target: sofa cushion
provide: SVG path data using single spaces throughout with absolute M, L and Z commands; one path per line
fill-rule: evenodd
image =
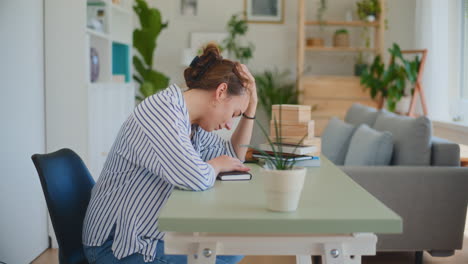
M 355 126 L 347 123 L 339 119 L 334 117 L 329 122 L 322 134 L 322 140 L 321 144 L 322 152 L 330 161 L 337 165 L 343 165 L 347 152 L 350 140 L 353 133 L 355 129 Z
M 345 118 L 345 122 L 355 125 L 366 124 L 370 127 L 373 127 L 379 112 L 377 109 L 363 105 L 358 103 L 354 103 L 349 109 L 346 114 Z
M 415 118 L 393 114 L 383 109 L 379 114 L 375 123 L 374 128 L 380 131 L 388 131 L 392 134 L 394 145 L 391 165 L 427 166 L 430 165 L 431 155 L 431 143 L 432 127 L 431 122 L 427 117 L 423 116 Z
M 388 166 L 392 157 L 393 143 L 392 135 L 390 132 L 386 131 L 381 132 L 374 129 L 365 124 L 361 124 L 356 130 L 351 138 L 349 147 L 346 156 L 344 164 L 346 166 L 350 165 L 353 166 Z

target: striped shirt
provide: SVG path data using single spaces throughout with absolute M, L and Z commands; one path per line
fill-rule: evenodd
M 106 161 L 102 172 L 92 192 L 83 227 L 83 244 L 90 246 L 100 246 L 105 242 L 114 226 L 115 231 L 112 249 L 115 256 L 120 259 L 135 253 L 142 253 L 146 262 L 154 260 L 157 242 L 165 236 L 158 228 L 158 215 L 175 187 L 193 191 L 201 191 L 212 187 L 216 177 L 214 169 L 206 161 L 221 155 L 236 157 L 232 144 L 213 133 L 205 131 L 199 127 L 191 125 L 187 108 L 180 88 L 173 84 L 166 89 L 146 99 L 136 107 L 134 111 L 122 126 Z

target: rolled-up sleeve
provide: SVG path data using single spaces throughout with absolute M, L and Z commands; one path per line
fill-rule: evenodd
M 198 191 L 205 190 L 213 186 L 216 177 L 214 168 L 203 160 L 195 150 L 189 139 L 189 128 L 176 104 L 170 100 L 156 100 L 155 97 L 149 97 L 134 110 L 134 116 L 149 144 L 153 153 L 145 155 L 152 158 L 148 163 L 148 169 L 154 173 L 161 176 L 170 183 L 180 188 L 190 190 Z M 158 166 L 153 166 L 154 163 L 159 163 Z

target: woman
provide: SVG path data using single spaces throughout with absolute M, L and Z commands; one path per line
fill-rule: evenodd
M 111 150 L 99 179 L 94 187 L 84 223 L 83 232 L 83 242 L 86 256 L 91 263 L 187 263 L 187 256 L 172 256 L 164 254 L 164 234 L 158 230 L 158 215 L 175 187 L 193 191 L 202 191 L 212 187 L 218 173 L 226 171 L 249 171 L 242 163 L 247 149 L 241 146 L 250 143 L 257 103 L 257 93 L 254 79 L 246 66 L 222 58 L 216 46 L 210 43 L 204 50 L 203 55 L 195 58 L 189 68 L 184 71 L 184 76 L 189 89 L 183 93 L 175 84 L 141 102 L 123 125 Z M 236 117 L 242 117 L 230 141 L 224 141 L 211 131 L 223 128 L 231 129 L 232 121 Z M 219 256 L 216 263 L 237 263 L 243 257 L 239 256 Z

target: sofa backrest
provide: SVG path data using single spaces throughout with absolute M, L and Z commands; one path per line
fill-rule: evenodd
M 345 122 L 353 125 L 358 126 L 362 124 L 366 124 L 370 127 L 373 127 L 379 113 L 379 110 L 358 103 L 354 103 L 348 110 L 345 117 Z
M 392 165 L 415 166 L 429 166 L 431 163 L 431 149 L 432 123 L 427 117 L 423 116 L 415 118 L 395 114 L 382 109 L 378 115 L 373 127 L 375 129 L 379 131 L 388 131 L 392 134 L 394 146 L 392 158 L 390 164 Z

